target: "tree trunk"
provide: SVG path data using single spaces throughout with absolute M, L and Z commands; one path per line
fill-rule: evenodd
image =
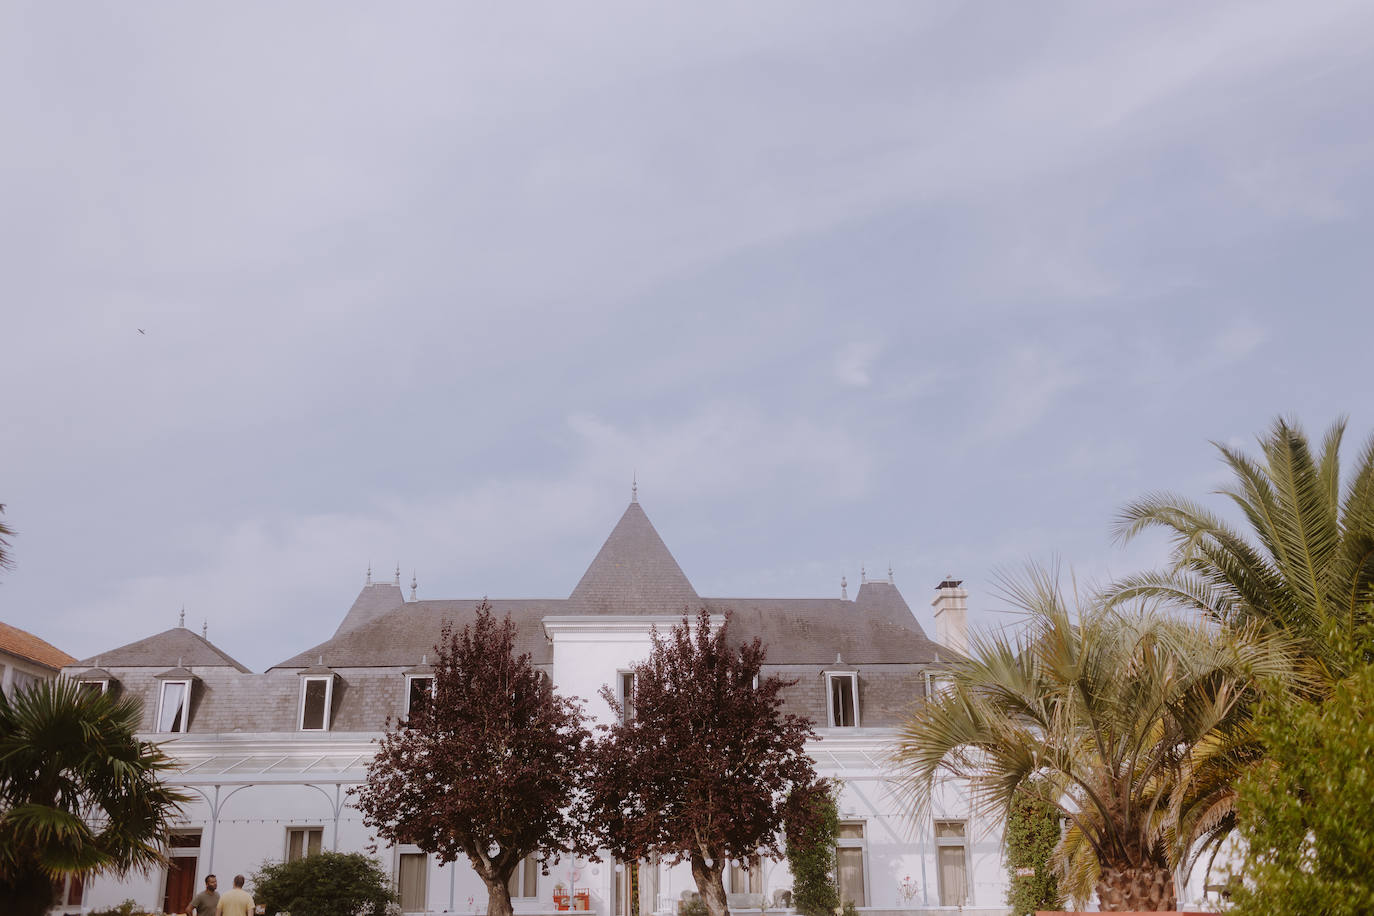
M 702 856 L 694 852 L 691 858 L 691 870 L 698 890 L 711 916 L 730 916 L 722 876 L 725 863 L 722 856 L 714 857 L 709 868 Z
M 509 893 L 508 881 L 497 878 L 489 878 L 483 874 L 482 878 L 488 890 L 487 916 L 513 916 L 513 909 Z
M 7 904 L 4 912 L 11 913 L 15 916 L 43 916 L 54 902 L 53 882 L 35 867 L 24 868 L 22 864 L 18 872 L 7 877 L 0 875 L 0 900 Z
M 1146 865 L 1141 867 L 1129 866 L 1114 867 L 1103 863 L 1095 888 L 1102 911 L 1167 911 L 1176 909 L 1176 898 L 1172 872 L 1167 867 Z

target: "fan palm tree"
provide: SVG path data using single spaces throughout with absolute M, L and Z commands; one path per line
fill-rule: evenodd
M 942 775 L 967 780 L 978 811 L 1004 817 L 1017 793 L 1029 793 L 1060 810 L 1070 825 L 1056 857 L 1065 890 L 1081 901 L 1095 891 L 1104 910 L 1171 910 L 1175 899 L 1173 872 L 1186 854 L 1177 841 L 1179 812 L 1198 808 L 1185 798 L 1208 790 L 1213 757 L 1224 758 L 1233 739 L 1232 714 L 1261 679 L 1288 675 L 1292 661 L 1278 642 L 1244 634 L 1222 641 L 1214 628 L 1137 610 L 1110 608 L 1091 597 L 1074 614 L 1051 571 L 1033 568 L 1024 580 L 1007 583 L 1007 596 L 1028 614 L 1025 628 L 975 637 L 970 654 L 950 664 L 951 688 L 918 707 L 900 729 L 893 760 L 918 815 L 927 812 Z
M 173 764 L 157 745 L 135 738 L 141 714 L 137 700 L 82 690 L 75 682 L 62 679 L 41 682 L 9 698 L 0 696 L 0 899 L 9 902 L 8 914 L 43 914 L 51 902 L 53 880 L 68 874 L 126 873 L 132 869 L 145 869 L 164 860 L 161 846 L 172 820 L 187 797 L 163 784 L 158 775 Z
M 1124 542 L 1147 530 L 1164 529 L 1173 543 L 1169 568 L 1126 578 L 1109 590 L 1108 600 L 1152 599 L 1188 608 L 1222 624 L 1239 627 L 1255 624 L 1297 640 L 1321 692 L 1349 673 L 1352 661 L 1368 653 L 1372 602 L 1374 598 L 1374 436 L 1366 444 L 1348 481 L 1342 487 L 1339 454 L 1346 421 L 1333 423 L 1316 454 L 1297 423 L 1279 418 L 1259 443 L 1264 457 L 1258 461 L 1227 445 L 1215 443 L 1235 481 L 1218 491 L 1238 507 L 1249 527 L 1248 537 L 1201 505 L 1175 494 L 1155 493 L 1129 505 L 1120 514 L 1114 534 Z
M 4 570 L 13 568 L 13 562 L 9 554 L 10 546 L 9 538 L 13 537 L 14 531 L 4 523 L 0 521 L 0 570 Z M 0 504 L 0 515 L 3 515 L 5 508 L 5 504 Z

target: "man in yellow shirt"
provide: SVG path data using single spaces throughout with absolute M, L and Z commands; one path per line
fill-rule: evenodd
M 242 889 L 245 881 L 244 875 L 235 875 L 233 882 L 233 888 L 221 896 L 216 909 L 216 916 L 251 916 L 254 912 L 254 902 L 252 896 Z

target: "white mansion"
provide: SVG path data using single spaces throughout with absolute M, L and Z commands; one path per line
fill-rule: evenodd
M 585 698 L 587 712 L 604 720 L 612 712 L 596 693 L 648 654 L 650 627 L 665 630 L 703 606 L 716 615 L 731 611 L 730 635 L 739 642 L 761 637 L 769 650 L 765 671 L 797 682 L 786 694 L 787 710 L 810 716 L 818 726 L 810 751 L 821 774 L 842 780 L 838 875 L 843 897 L 870 912 L 952 909 L 1005 913 L 999 827 L 975 819 L 959 786 L 948 786 L 931 817 L 915 823 L 897 797 L 884 771 L 889 742 L 906 709 L 926 696 L 943 654 L 966 647 L 965 593 L 954 580 L 941 582 L 932 606 L 939 643 L 931 641 L 891 580 L 862 582 L 852 598 L 772 599 L 699 597 L 637 502 L 632 502 L 568 598 L 490 601 L 498 617 L 509 613 L 516 624 L 519 651 L 527 651 L 563 693 Z M 63 675 L 141 700 L 145 737 L 160 741 L 178 764 L 170 779 L 194 797 L 169 841 L 169 867 L 119 881 L 101 877 L 66 889 L 61 914 L 101 908 L 132 898 L 147 909 L 181 913 L 206 875 L 251 874 L 264 860 L 282 860 L 322 849 L 365 852 L 374 842 L 346 792 L 361 781 L 387 718 L 400 716 L 432 675 L 426 664 L 444 622 L 466 623 L 477 600 L 420 600 L 404 595 L 398 577 L 388 584 L 367 583 L 330 638 L 258 675 L 189 629 L 177 627 L 64 667 Z M 532 862 L 517 872 L 511 890 L 517 914 L 554 913 L 565 900 L 605 916 L 629 916 L 628 871 L 606 861 L 562 860 L 543 876 Z M 406 912 L 477 913 L 485 909 L 486 890 L 464 861 L 444 866 L 415 847 L 382 847 L 376 853 L 394 877 Z M 785 862 L 733 867 L 726 878 L 733 908 L 777 908 L 791 881 Z M 693 884 L 686 866 L 641 869 L 640 912 L 670 913 Z

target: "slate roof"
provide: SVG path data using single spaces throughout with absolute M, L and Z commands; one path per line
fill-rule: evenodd
M 381 584 L 370 583 L 365 585 L 336 631 L 335 636 L 375 620 L 406 603 L 400 586 L 391 583 Z
M 175 627 L 157 634 L 80 661 L 74 664 L 107 668 L 153 667 L 162 669 L 176 666 L 195 667 L 231 667 L 248 674 L 249 670 L 203 637 L 184 627 Z
M 552 647 L 543 631 L 542 618 L 552 615 L 692 615 L 703 606 L 714 613 L 732 612 L 731 637 L 745 642 L 759 636 L 768 647 L 768 664 L 832 665 L 838 652 L 846 664 L 929 664 L 939 660 L 941 648 L 927 637 L 894 584 L 882 582 L 864 583 L 853 601 L 838 599 L 700 598 L 638 503 L 632 501 L 568 599 L 495 599 L 489 601 L 498 619 L 509 613 L 516 626 L 516 652 L 530 652 L 535 665 L 552 663 Z M 414 666 L 433 656 L 440 631 L 447 622 L 460 628 L 472 620 L 480 599 L 404 601 L 398 587 L 367 585 L 334 637 L 272 667 L 277 669 L 302 668 L 320 663 L 336 668 Z M 394 589 L 395 595 L 373 590 Z
M 6 652 L 51 669 L 55 670 L 75 662 L 73 657 L 40 638 L 22 629 L 0 622 L 0 652 Z
M 701 600 L 636 500 L 631 503 L 574 589 L 562 614 L 642 614 L 657 615 L 693 612 L 701 605 Z

